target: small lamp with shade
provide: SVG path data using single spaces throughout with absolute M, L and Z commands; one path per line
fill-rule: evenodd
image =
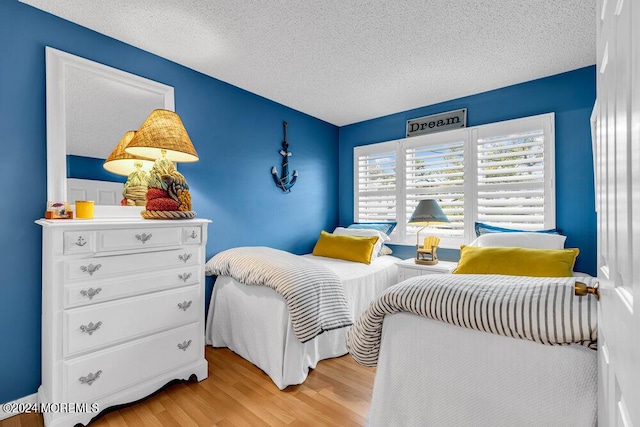
M 186 179 L 177 170 L 173 162 L 194 162 L 199 160 L 197 153 L 183 124 L 177 113 L 168 110 L 158 109 L 152 111 L 126 147 L 125 151 L 130 154 L 148 158 L 156 159 L 150 173 L 147 197 L 146 208 L 141 214 L 145 219 L 186 219 L 193 218 L 197 215 L 191 208 L 191 197 Z
M 123 190 L 123 199 L 122 204 L 128 206 L 144 206 L 146 202 L 146 196 L 149 176 L 148 173 L 152 167 L 155 161 L 142 157 L 133 155 L 125 152 L 125 149 L 136 133 L 135 131 L 127 131 L 118 144 L 103 164 L 104 169 L 112 173 L 128 177 Z
M 420 201 L 408 222 L 408 224 L 422 227 L 416 232 L 416 253 L 415 264 L 434 265 L 438 263 L 438 260 L 436 252 L 439 244 L 439 238 L 435 236 L 429 236 L 425 238 L 422 246 L 420 246 L 420 232 L 426 228 L 435 225 L 441 225 L 449 223 L 449 220 L 440 207 L 435 199 L 426 199 Z

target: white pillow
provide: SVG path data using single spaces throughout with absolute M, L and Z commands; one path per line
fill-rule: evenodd
M 385 242 L 390 240 L 389 236 L 382 232 L 377 230 L 371 229 L 356 229 L 340 227 L 336 227 L 333 234 L 340 235 L 346 235 L 362 237 L 372 237 L 376 236 L 379 238 L 374 246 L 372 253 L 372 259 L 378 256 L 384 243 Z
M 361 229 L 353 228 L 337 227 L 332 234 L 342 235 L 346 235 L 366 237 L 378 236 L 384 242 L 390 241 L 390 237 L 383 232 L 377 230 L 371 229 Z
M 573 277 L 588 277 L 592 278 L 594 277 L 586 273 L 581 272 L 577 272 L 573 271 L 572 274 Z
M 563 249 L 565 244 L 566 236 L 548 233 L 524 232 L 507 232 L 503 233 L 492 233 L 482 234 L 468 246 L 489 247 L 517 247 L 537 249 Z

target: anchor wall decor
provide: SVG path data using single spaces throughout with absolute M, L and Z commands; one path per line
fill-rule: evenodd
M 286 193 L 290 192 L 298 177 L 298 172 L 294 170 L 291 176 L 289 174 L 288 158 L 293 155 L 288 149 L 289 145 L 287 139 L 287 122 L 283 122 L 284 132 L 284 139 L 282 143 L 282 149 L 278 152 L 283 156 L 282 163 L 282 173 L 281 177 L 278 177 L 278 173 L 276 167 L 272 167 L 271 172 L 274 182 L 282 191 Z

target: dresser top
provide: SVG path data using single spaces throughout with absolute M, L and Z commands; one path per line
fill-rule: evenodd
M 184 226 L 199 225 L 212 222 L 210 220 L 201 218 L 172 220 L 150 220 L 142 218 L 117 218 L 72 219 L 39 219 L 34 222 L 43 227 L 78 228 L 113 226 L 124 226 L 122 225 L 133 226 L 171 227 Z

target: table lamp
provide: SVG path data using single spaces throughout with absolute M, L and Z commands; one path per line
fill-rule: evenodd
M 137 132 L 133 131 L 127 131 L 103 165 L 104 169 L 112 173 L 128 177 L 124 185 L 122 205 L 131 206 L 144 206 L 146 202 L 146 198 L 149 175 L 148 173 L 154 164 L 153 160 L 129 154 L 125 152 L 125 148 Z
M 425 238 L 423 246 L 421 248 L 419 237 L 421 231 L 425 228 L 434 225 L 439 225 L 449 223 L 448 219 L 440 207 L 435 199 L 426 199 L 420 201 L 408 222 L 408 224 L 422 227 L 416 232 L 416 257 L 415 261 L 417 264 L 434 265 L 438 263 L 438 261 L 436 253 L 440 239 L 434 236 L 429 236 Z
M 125 149 L 127 153 L 142 157 L 156 159 L 149 175 L 146 209 L 140 213 L 145 219 L 186 219 L 193 218 L 197 215 L 191 208 L 191 197 L 186 179 L 177 171 L 173 162 L 194 162 L 199 160 L 197 153 L 178 114 L 168 110 L 158 109 L 152 111 L 138 130 Z

